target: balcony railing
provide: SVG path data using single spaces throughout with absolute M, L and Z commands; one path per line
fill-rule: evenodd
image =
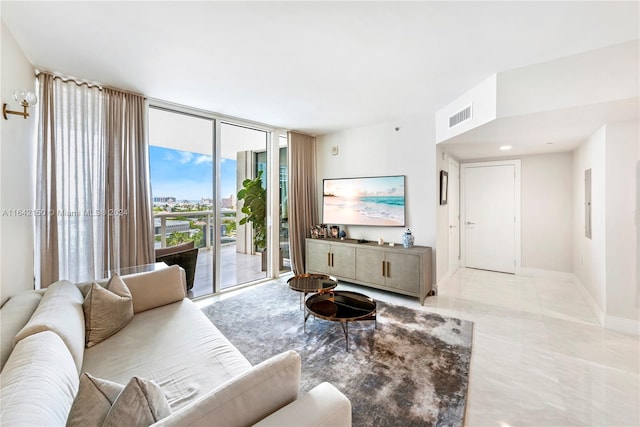
M 160 212 L 154 214 L 154 222 L 156 241 L 159 239 L 161 249 L 167 246 L 167 239 L 175 232 L 183 234 L 189 234 L 188 239 L 192 239 L 198 232 L 202 232 L 202 237 L 201 241 L 197 242 L 197 246 L 201 248 L 211 249 L 214 245 L 213 238 L 215 233 L 213 233 L 215 221 L 214 211 L 210 210 L 201 210 L 197 211 L 171 212 Z M 235 227 L 236 211 L 232 209 L 224 209 L 220 212 L 223 216 L 224 221 L 218 234 L 222 244 L 235 242 Z

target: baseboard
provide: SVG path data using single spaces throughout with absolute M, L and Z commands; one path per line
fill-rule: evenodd
M 557 279 L 562 280 L 574 281 L 575 276 L 573 273 L 548 270 L 532 268 L 521 268 L 517 271 L 517 275 L 531 277 L 544 277 Z
M 613 316 L 605 315 L 604 328 L 631 335 L 640 336 L 640 321 Z
M 432 291 L 434 291 L 436 296 L 438 294 L 438 290 L 441 284 L 445 282 L 452 277 L 453 273 L 458 269 L 453 270 L 453 272 L 450 268 L 445 275 L 438 281 L 437 282 L 433 288 Z
M 598 322 L 601 326 L 605 327 L 605 314 L 602 309 L 597 303 L 581 281 L 575 274 L 571 274 L 573 282 L 582 296 L 590 307 L 595 315 Z

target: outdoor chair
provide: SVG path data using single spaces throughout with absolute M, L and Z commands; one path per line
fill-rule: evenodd
M 194 242 L 192 241 L 182 244 L 165 248 L 160 248 L 155 250 L 156 262 L 163 262 L 169 265 L 178 265 L 185 270 L 186 276 L 187 290 L 191 290 L 194 284 L 196 264 L 199 249 L 194 247 Z

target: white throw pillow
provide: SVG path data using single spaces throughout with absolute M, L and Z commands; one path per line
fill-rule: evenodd
M 90 289 L 85 298 L 83 305 L 85 320 L 85 336 L 86 348 L 91 347 L 106 339 L 116 333 L 128 324 L 134 315 L 132 299 L 130 291 L 119 275 L 114 275 L 104 288 L 96 283 L 92 284 Z

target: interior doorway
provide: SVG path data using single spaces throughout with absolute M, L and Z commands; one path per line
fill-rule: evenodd
M 462 264 L 467 267 L 515 274 L 520 268 L 520 160 L 515 160 L 461 164 L 462 192 L 461 202 L 462 232 L 461 237 L 462 247 Z

